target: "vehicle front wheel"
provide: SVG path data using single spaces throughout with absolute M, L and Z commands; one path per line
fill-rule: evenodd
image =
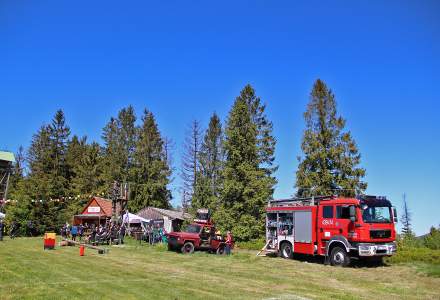
M 280 251 L 281 257 L 287 259 L 292 259 L 293 257 L 293 249 L 292 244 L 288 242 L 285 242 L 281 244 Z
M 333 248 L 330 255 L 330 264 L 333 266 L 345 267 L 349 265 L 351 260 L 346 251 L 346 250 L 341 247 L 337 246 L 338 247 Z
M 216 252 L 217 255 L 225 255 L 225 248 L 223 247 L 219 247 Z
M 181 250 L 183 254 L 192 254 L 194 251 L 194 247 L 193 243 L 189 242 L 187 242 L 182 246 Z

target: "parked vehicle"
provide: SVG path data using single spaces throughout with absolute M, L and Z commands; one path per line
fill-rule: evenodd
M 367 196 L 363 195 L 355 198 L 346 198 L 334 196 L 326 196 L 280 200 L 271 200 L 266 210 L 266 244 L 263 250 L 267 253 L 276 253 L 285 258 L 292 258 L 294 253 L 324 256 L 329 263 L 334 266 L 348 266 L 352 259 L 362 259 L 369 258 L 380 262 L 384 256 L 391 256 L 396 253 L 396 235 L 395 224 L 397 220 L 396 210 L 385 197 Z
M 192 223 L 188 225 L 179 232 L 171 232 L 167 234 L 168 246 L 168 250 L 172 251 L 179 250 L 185 254 L 190 254 L 196 251 L 207 251 L 216 253 L 220 255 L 224 254 L 226 240 L 223 236 L 217 233 L 215 226 L 211 218 L 209 210 L 205 209 L 200 209 L 197 213 L 197 219 Z M 233 243 L 231 247 L 233 249 Z

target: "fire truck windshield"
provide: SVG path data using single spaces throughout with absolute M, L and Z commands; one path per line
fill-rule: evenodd
M 368 206 L 366 205 L 362 207 L 362 213 L 363 221 L 366 223 L 391 223 L 391 212 L 390 207 L 386 206 Z
M 200 233 L 201 226 L 199 225 L 191 224 L 187 226 L 183 231 L 183 232 L 190 233 Z

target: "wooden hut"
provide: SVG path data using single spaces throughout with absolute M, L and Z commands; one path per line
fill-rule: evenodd
M 97 226 L 101 224 L 103 225 L 111 220 L 112 214 L 112 202 L 111 200 L 94 196 L 89 201 L 80 214 L 74 216 L 73 220 L 73 224 L 77 225 L 82 224 L 86 224 L 90 225 L 93 224 Z

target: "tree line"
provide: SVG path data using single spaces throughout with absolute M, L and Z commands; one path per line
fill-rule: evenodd
M 120 110 L 116 117 L 112 117 L 102 130 L 102 144 L 71 134 L 62 110 L 57 111 L 51 123 L 43 126 L 34 135 L 28 150 L 19 149 L 12 177 L 10 198 L 20 201 L 7 206 L 7 219 L 23 222 L 32 220 L 40 232 L 57 228 L 81 209 L 89 199 L 87 195 L 106 195 L 113 181 L 128 182 L 130 186 L 129 210 L 135 212 L 146 206 L 169 208 L 172 195 L 170 185 L 175 170 L 172 157 L 174 146 L 172 140 L 162 135 L 152 112 L 145 109 L 139 122 L 132 106 Z M 213 113 L 206 129 L 195 119 L 187 129 L 180 169 L 176 171 L 182 180 L 181 192 L 183 209 L 194 211 L 199 208 L 211 208 L 214 219 L 221 229 L 233 231 L 238 240 L 248 240 L 261 237 L 264 233 L 264 210 L 268 200 L 272 199 L 276 182 L 275 173 L 278 167 L 275 161 L 276 138 L 273 133 L 273 124 L 266 114 L 266 104 L 251 85 L 246 85 L 235 99 L 227 117 L 223 122 L 217 114 Z M 299 165 L 296 175 L 296 196 L 335 194 L 350 196 L 364 192 L 367 186 L 363 179 L 366 170 L 360 167 L 360 155 L 355 142 L 349 131 L 345 130 L 345 121 L 337 112 L 335 96 L 323 81 L 317 79 L 313 86 L 309 103 L 304 114 L 305 128 L 301 144 L 303 155 L 298 157 Z

